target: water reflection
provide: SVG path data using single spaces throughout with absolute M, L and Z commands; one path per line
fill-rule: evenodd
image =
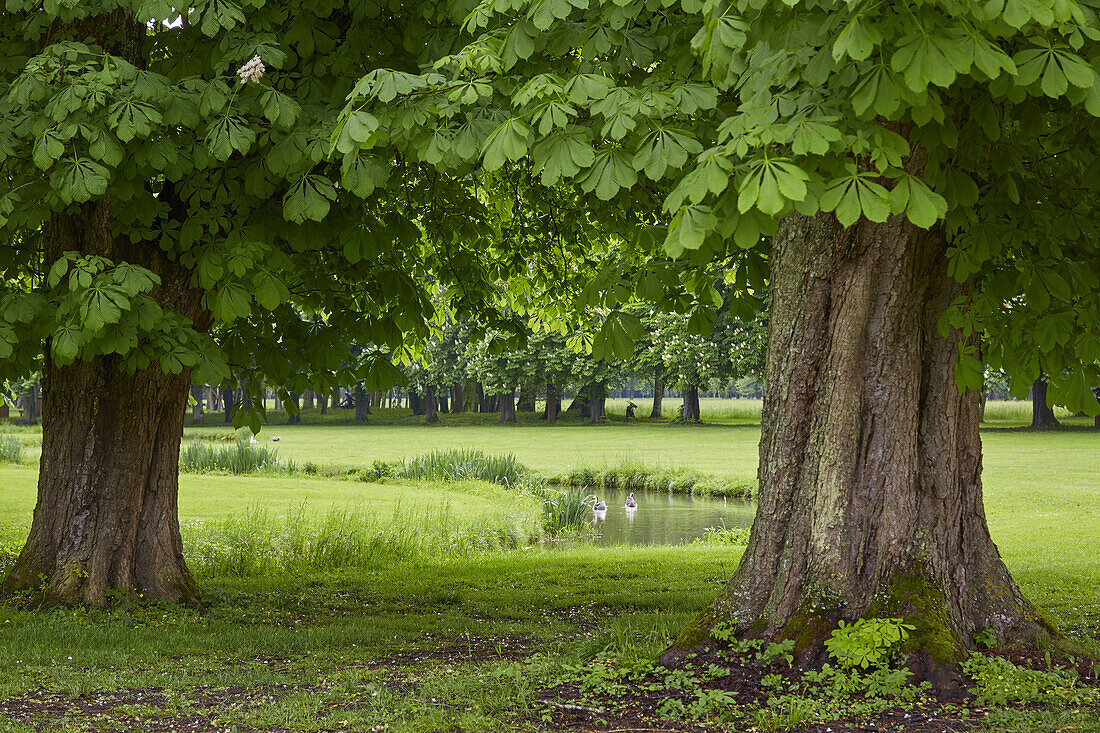
M 603 490 L 598 498 L 607 504 L 607 510 L 593 511 L 592 521 L 596 530 L 596 538 L 582 541 L 599 545 L 665 545 L 688 544 L 694 539 L 702 536 L 706 528 L 720 526 L 751 526 L 755 513 L 755 506 L 752 502 L 657 492 L 634 492 L 638 507 L 629 509 L 625 504 L 629 491 Z M 574 542 L 554 542 L 554 546 L 572 546 Z

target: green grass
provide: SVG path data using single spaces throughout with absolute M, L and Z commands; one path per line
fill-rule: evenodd
M 70 711 L 34 720 L 44 730 L 141 730 L 132 717 L 203 721 L 206 727 L 413 731 L 530 729 L 547 709 L 533 700 L 565 663 L 650 657 L 712 600 L 734 569 L 743 547 L 718 536 L 696 546 L 591 548 L 548 552 L 524 548 L 545 522 L 542 503 L 524 491 L 483 482 L 435 483 L 389 478 L 382 483 L 292 476 L 183 475 L 179 502 L 187 553 L 201 584 L 206 611 L 124 606 L 109 612 L 60 611 L 42 616 L 0 606 L 0 698 L 93 695 L 94 700 L 156 688 L 165 695 L 132 700 L 100 719 Z M 1047 432 L 989 429 L 983 431 L 987 515 L 992 535 L 1025 593 L 1070 635 L 1095 647 L 1100 634 L 1100 477 L 1100 431 L 1075 430 Z M 490 455 L 512 453 L 516 460 L 549 476 L 592 465 L 621 477 L 636 466 L 754 478 L 759 430 L 751 426 L 680 427 L 661 424 L 459 426 L 309 425 L 265 430 L 261 439 L 280 434 L 279 456 L 349 466 L 399 460 L 445 447 L 475 447 Z M 36 470 L 26 463 L 0 465 L 0 548 L 19 549 L 34 503 Z M 1049 731 L 1053 727 L 1095 732 L 1095 710 L 998 711 L 996 730 Z M 0 717 L 0 732 L 32 730 Z M 33 430 L 11 431 L 30 444 L 38 442 Z

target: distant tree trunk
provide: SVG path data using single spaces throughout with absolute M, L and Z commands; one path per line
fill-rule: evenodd
M 960 333 L 940 337 L 937 323 L 949 304 L 965 291 L 947 273 L 947 238 L 941 226 L 922 231 L 898 215 L 879 225 L 864 220 L 845 230 L 830 213 L 814 217 L 786 216 L 771 241 L 771 303 L 759 468 L 759 508 L 739 567 L 718 599 L 680 637 L 664 659 L 709 642 L 709 630 L 721 622 L 743 637 L 796 640 L 795 655 L 803 665 L 826 660 L 823 644 L 839 620 L 851 621 L 865 616 L 900 617 L 916 627 L 903 649 L 919 677 L 951 683 L 977 632 L 992 628 L 999 644 L 1032 644 L 1050 627 L 1022 595 L 990 538 L 983 509 L 977 392 L 960 393 L 953 375 Z
M 582 386 L 565 411 L 566 414 L 575 414 L 579 416 L 591 415 L 591 402 L 598 389 L 597 383 L 590 383 Z
M 207 402 L 207 411 L 214 412 L 220 409 L 218 392 L 216 388 L 211 386 L 204 386 L 204 397 Z
M 308 389 L 303 393 L 302 404 L 303 409 L 313 409 L 315 401 L 315 393 L 312 389 Z
M 317 396 L 320 413 L 322 416 L 328 413 L 329 395 L 322 393 L 318 393 Z
M 222 408 L 224 412 L 224 422 L 228 424 L 232 422 L 232 413 L 235 402 L 235 392 L 227 386 L 221 390 L 222 400 Z
M 282 403 L 277 390 L 274 393 L 274 410 L 278 411 L 282 410 Z
M 498 395 L 498 400 L 500 416 L 499 422 L 502 424 L 516 423 L 516 413 L 515 390 Z
M 453 412 L 460 412 L 465 410 L 465 398 L 463 386 L 461 383 L 457 383 L 451 386 L 451 401 Z
M 588 408 L 589 419 L 591 423 L 596 424 L 600 423 L 605 414 L 605 406 L 607 390 L 604 383 L 598 383 L 591 385 L 592 388 L 589 395 Z
M 547 390 L 545 415 L 548 425 L 555 425 L 561 409 L 561 392 L 559 387 L 552 381 L 548 380 L 546 388 Z
M 371 394 L 370 402 L 372 409 L 382 409 L 383 405 L 383 400 L 385 393 L 383 390 L 377 390 Z
M 362 381 L 356 383 L 354 390 L 355 416 L 355 420 L 359 422 L 365 422 L 371 411 L 368 394 L 364 387 Z
M 204 386 L 200 385 L 191 385 L 191 397 L 195 400 L 192 408 L 192 419 L 194 424 L 202 424 L 204 419 L 203 405 L 204 393 Z
M 660 419 L 662 416 L 662 406 L 665 389 L 665 384 L 663 376 L 657 376 L 654 380 L 653 402 L 650 417 L 652 419 Z
M 700 418 L 699 397 L 699 393 L 698 386 L 691 386 L 683 389 L 683 418 L 684 422 L 699 422 Z
M 528 382 L 522 385 L 516 409 L 521 412 L 534 412 L 536 408 L 536 398 L 535 391 L 532 384 Z
M 447 389 L 439 389 L 436 393 L 440 413 L 449 413 L 449 395 Z
M 38 388 L 32 385 L 21 397 L 21 423 L 24 425 L 34 425 L 38 423 Z
M 424 400 L 419 392 L 416 392 L 410 389 L 408 395 L 409 404 L 413 415 L 425 415 L 425 407 Z
M 1047 401 L 1047 382 L 1044 374 L 1040 373 L 1031 390 L 1032 402 L 1032 415 L 1031 428 L 1047 428 L 1061 426 Z
M 438 416 L 438 403 L 436 395 L 436 389 L 434 385 L 430 385 L 425 388 L 424 405 L 425 422 L 431 424 L 437 423 L 439 419 Z
M 288 424 L 295 425 L 301 423 L 301 418 L 299 404 L 299 395 L 293 392 L 289 392 L 287 402 Z

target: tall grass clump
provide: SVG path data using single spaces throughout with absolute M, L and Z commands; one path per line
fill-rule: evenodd
M 245 441 L 240 441 L 230 446 L 214 445 L 201 441 L 188 441 L 181 451 L 179 468 L 181 472 L 196 473 L 210 473 L 219 472 L 232 474 L 269 473 L 295 473 L 296 467 L 292 460 L 280 461 L 276 450 L 264 445 L 253 445 Z
M 535 490 L 537 498 L 542 501 L 544 530 L 551 536 L 567 533 L 578 533 L 591 525 L 593 514 L 593 505 L 597 499 L 581 487 L 572 487 L 564 491 L 560 491 L 538 486 Z
M 460 448 L 434 451 L 405 461 L 400 468 L 400 475 L 417 480 L 440 481 L 479 480 L 506 486 L 514 486 L 522 482 L 529 473 L 528 469 L 519 462 L 513 454 L 501 455 L 488 455 L 477 449 L 471 448 Z
M 12 435 L 0 435 L 0 463 L 20 463 L 23 456 L 23 444 L 18 438 Z
M 434 558 L 524 547 L 538 540 L 539 528 L 533 518 L 500 513 L 471 520 L 458 519 L 448 506 L 409 511 L 396 506 L 391 516 L 337 509 L 320 518 L 303 505 L 282 516 L 274 516 L 262 507 L 209 524 L 195 523 L 183 527 L 188 564 L 198 577 L 251 577 L 283 573 L 296 574 L 376 567 L 415 558 Z
M 652 491 L 745 499 L 752 499 L 756 489 L 756 482 L 753 478 L 705 473 L 682 467 L 665 467 L 647 466 L 635 461 L 624 460 L 617 464 L 604 467 L 585 466 L 574 469 L 564 476 L 548 479 L 553 483 L 560 483 L 568 486 L 587 488 L 619 489 L 627 491 Z

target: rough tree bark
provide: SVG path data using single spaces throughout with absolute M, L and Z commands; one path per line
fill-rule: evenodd
M 692 386 L 683 389 L 683 405 L 682 418 L 684 422 L 700 422 L 700 407 L 698 391 L 698 386 Z
M 660 419 L 662 416 L 662 406 L 665 389 L 665 385 L 663 376 L 658 376 L 654 378 L 653 398 L 652 407 L 650 415 L 650 419 Z
M 313 409 L 315 401 L 315 392 L 311 389 L 306 389 L 302 396 L 302 409 Z
M 728 624 L 740 635 L 770 639 L 795 639 L 798 658 L 805 665 L 824 660 L 823 642 L 838 622 L 866 616 L 903 617 L 916 628 L 906 646 L 912 667 L 922 676 L 948 683 L 977 631 L 992 629 L 1001 643 L 1032 644 L 1048 625 L 1022 595 L 991 540 L 983 510 L 977 392 L 960 393 L 952 373 L 960 336 L 939 337 L 936 321 L 961 289 L 947 276 L 944 232 L 919 230 L 897 216 L 882 224 L 863 222 L 844 230 L 831 215 L 785 218 L 771 245 L 771 308 L 759 472 L 759 506 L 749 542 L 738 568 L 719 598 L 676 640 L 666 659 L 707 641 L 714 624 Z
M 1056 418 L 1053 410 L 1049 405 L 1047 398 L 1047 382 L 1044 374 L 1042 372 L 1033 384 L 1031 392 L 1032 404 L 1032 415 L 1031 428 L 1047 428 L 1060 426 L 1060 422 Z

